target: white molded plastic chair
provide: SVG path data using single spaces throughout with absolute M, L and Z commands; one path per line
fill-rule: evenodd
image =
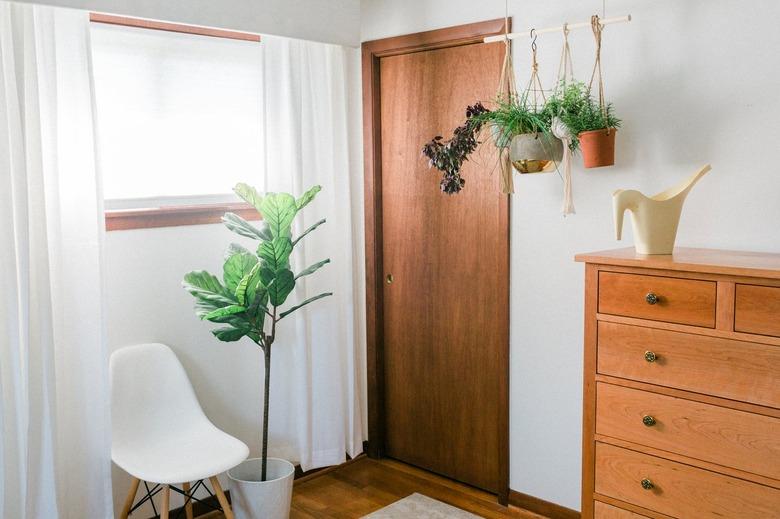
M 204 479 L 209 479 L 227 519 L 232 519 L 232 512 L 216 477 L 246 459 L 250 451 L 244 443 L 216 428 L 202 411 L 191 384 L 183 367 L 172 350 L 163 344 L 144 344 L 123 348 L 113 353 L 110 359 L 112 428 L 112 460 L 134 478 L 120 518 L 126 519 L 131 511 L 140 481 L 162 485 L 162 502 L 161 519 L 167 519 L 171 487 L 178 492 L 187 494 L 185 507 L 187 518 L 192 519 L 192 501 L 191 496 Z M 183 484 L 179 490 L 174 484 Z M 191 482 L 197 482 L 193 488 Z

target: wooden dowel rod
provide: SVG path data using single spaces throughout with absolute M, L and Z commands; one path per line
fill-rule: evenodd
M 506 36 L 511 40 L 526 37 L 530 37 L 531 31 L 529 30 L 524 32 L 516 32 L 506 35 L 497 35 L 485 37 L 483 41 L 489 43 L 503 41 Z M 601 20 L 601 25 L 606 25 L 629 22 L 633 19 L 630 14 L 625 16 L 609 18 Z M 535 30 L 535 34 L 544 34 L 549 33 L 562 32 L 564 27 L 562 24 L 561 26 L 544 28 Z M 567 25 L 568 29 L 572 30 L 591 27 L 591 21 L 572 23 Z

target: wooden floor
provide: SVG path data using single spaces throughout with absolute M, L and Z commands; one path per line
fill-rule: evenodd
M 333 518 L 344 519 L 361 517 L 416 492 L 460 508 L 486 518 L 503 518 L 540 519 L 542 516 L 513 507 L 504 507 L 497 504 L 495 496 L 466 485 L 461 484 L 393 460 L 374 460 L 363 456 L 336 469 L 295 483 L 292 504 L 291 519 Z M 221 515 L 208 515 L 215 518 Z

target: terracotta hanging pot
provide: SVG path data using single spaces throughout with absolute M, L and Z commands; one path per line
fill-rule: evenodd
M 519 173 L 541 173 L 555 171 L 555 162 L 561 162 L 563 155 L 563 145 L 560 139 L 548 134 L 540 133 L 525 133 L 513 137 L 510 146 L 510 160 Z
M 579 139 L 585 168 L 595 168 L 614 165 L 615 145 L 615 135 L 617 131 L 614 127 L 608 130 L 604 129 L 595 130 L 580 133 L 578 137 Z

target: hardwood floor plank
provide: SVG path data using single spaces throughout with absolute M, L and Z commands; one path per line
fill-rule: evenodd
M 419 493 L 488 519 L 514 518 L 519 519 L 544 519 L 539 515 L 513 506 L 505 507 L 497 503 L 497 496 L 475 488 L 391 459 L 377 460 L 363 457 L 306 480 L 295 483 L 294 487 L 290 519 L 356 519 L 382 508 L 414 493 Z M 220 514 L 208 518 L 223 519 Z

